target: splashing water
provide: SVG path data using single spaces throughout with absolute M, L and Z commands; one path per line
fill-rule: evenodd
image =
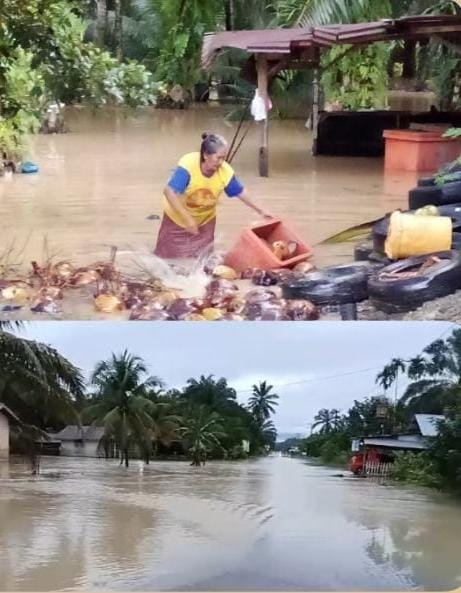
M 165 287 L 180 292 L 180 297 L 187 298 L 194 298 L 203 296 L 210 281 L 210 276 L 205 272 L 206 266 L 214 267 L 213 263 L 221 256 L 214 254 L 208 254 L 193 260 L 176 260 L 173 262 L 162 259 L 149 252 L 136 255 L 135 264 L 138 270 L 141 270 L 144 275 L 160 280 Z

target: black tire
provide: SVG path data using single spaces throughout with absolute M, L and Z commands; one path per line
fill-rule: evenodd
M 452 226 L 453 232 L 461 232 L 461 203 L 452 203 L 454 204 L 443 205 L 438 207 L 439 213 L 442 216 L 449 216 L 452 220 Z
M 461 163 L 457 162 L 458 161 L 454 161 L 440 168 L 440 174 L 452 174 L 456 173 L 461 172 Z
M 373 245 L 372 241 L 368 241 L 356 245 L 354 248 L 354 261 L 368 261 L 373 251 Z
M 375 265 L 358 262 L 356 263 L 329 267 L 322 270 L 310 273 L 304 277 L 286 282 L 281 285 L 284 299 L 306 299 L 319 306 L 347 304 L 360 302 L 368 298 L 368 278 L 377 271 Z
M 383 268 L 369 279 L 368 288 L 371 302 L 377 309 L 386 313 L 403 313 L 417 308 L 425 302 L 451 294 L 461 288 L 461 254 L 456 251 L 450 251 L 433 254 L 439 257 L 443 262 L 434 266 L 418 277 L 404 279 L 386 280 L 382 277 L 383 273 L 408 271 L 424 263 L 430 256 L 419 256 L 399 261 Z
M 439 206 L 442 202 L 442 189 L 438 186 L 429 186 L 427 187 L 417 187 L 409 191 L 409 209 L 414 210 L 427 205 L 432 205 Z
M 451 245 L 452 250 L 461 251 L 461 232 L 454 232 L 452 236 L 452 247 Z
M 442 194 L 442 203 L 449 204 L 455 202 L 459 202 L 461 199 L 461 181 L 451 181 L 453 182 L 448 182 L 440 186 Z
M 419 179 L 418 178 L 417 185 L 419 187 L 430 187 L 435 185 L 435 177 L 424 177 Z

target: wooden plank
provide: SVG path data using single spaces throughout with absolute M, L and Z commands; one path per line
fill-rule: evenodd
M 259 175 L 262 177 L 269 177 L 268 134 L 268 121 L 269 115 L 267 112 L 266 117 L 263 121 L 259 122 L 260 130 L 259 166 Z M 260 96 L 267 102 L 268 97 L 268 67 L 267 56 L 258 53 L 256 61 L 257 69 L 258 91 Z

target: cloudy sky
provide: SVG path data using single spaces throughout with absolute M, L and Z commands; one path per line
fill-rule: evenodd
M 280 404 L 274 421 L 280 434 L 306 434 L 316 412 L 322 407 L 335 407 L 345 412 L 354 399 L 360 399 L 380 392 L 375 383 L 375 376 L 392 357 L 408 358 L 417 354 L 434 339 L 448 336 L 454 325 L 443 322 L 326 322 L 316 323 L 250 322 L 246 323 L 136 322 L 62 322 L 32 322 L 21 331 L 24 337 L 40 340 L 53 346 L 88 374 L 98 361 L 126 348 L 147 360 L 151 373 L 161 377 L 169 387 L 182 387 L 189 377 L 212 374 L 218 377 L 224 376 L 238 392 L 239 401 L 246 402 L 253 383 L 265 380 L 273 384 L 280 397 Z

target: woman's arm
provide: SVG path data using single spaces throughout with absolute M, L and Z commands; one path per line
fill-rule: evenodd
M 244 189 L 237 197 L 239 199 L 247 206 L 252 209 L 256 212 L 261 216 L 267 219 L 273 219 L 274 217 L 255 204 L 249 197 L 246 193 Z
M 184 221 L 186 225 L 186 230 L 193 235 L 197 235 L 199 231 L 197 223 L 184 206 L 180 196 L 167 185 L 164 190 L 164 194 L 166 198 L 176 212 L 180 214 Z

